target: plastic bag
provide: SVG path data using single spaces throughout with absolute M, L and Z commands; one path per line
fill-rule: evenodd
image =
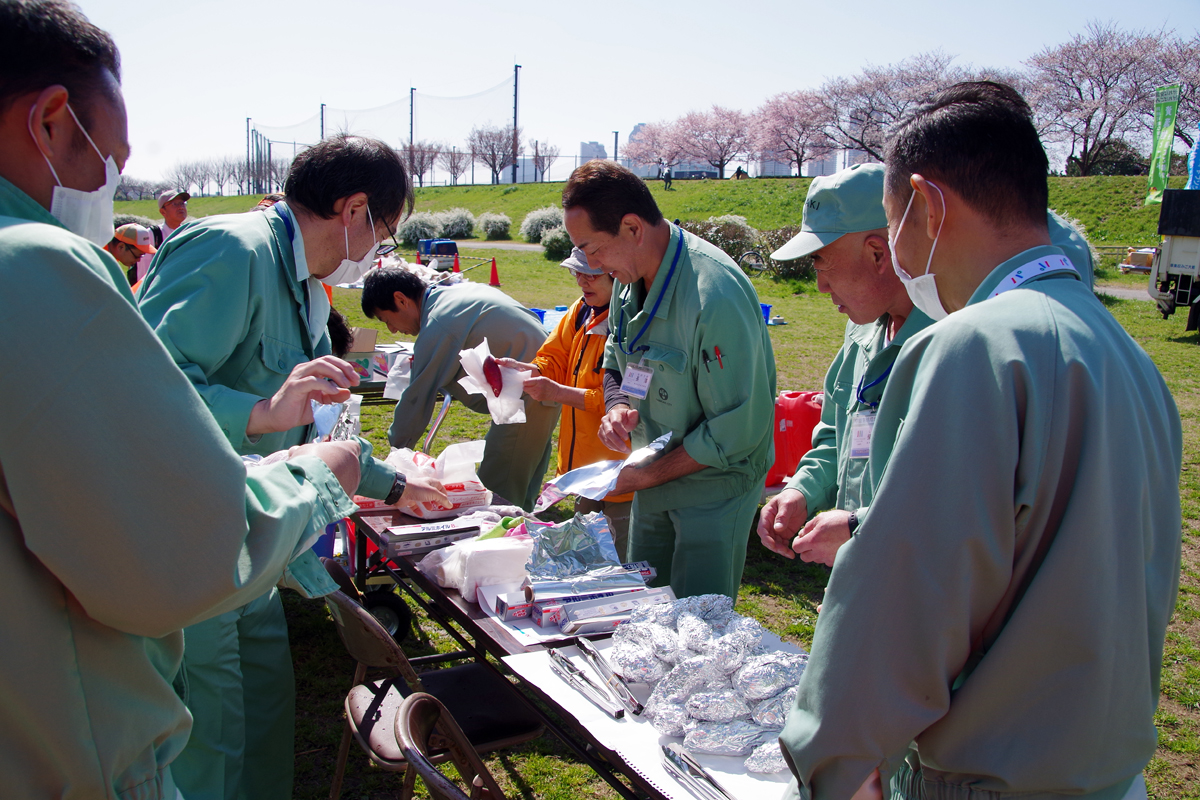
M 474 466 L 482 460 L 485 443 L 481 440 L 449 445 L 436 460 L 425 454 L 406 449 L 393 449 L 385 461 L 407 477 L 425 477 L 440 480 L 452 505 L 450 509 L 441 508 L 437 503 L 429 502 L 404 507 L 405 511 L 415 517 L 428 520 L 459 516 L 467 509 L 491 505 L 492 493 L 480 482 Z
M 491 355 L 487 339 L 485 338 L 477 347 L 460 351 L 460 363 L 467 374 L 457 382 L 470 394 L 483 394 L 494 423 L 499 424 L 511 424 L 524 423 L 526 419 L 523 392 L 524 382 L 533 376 L 531 372 L 501 367 L 502 388 L 499 397 L 494 394 L 483 373 L 483 361 Z
M 612 493 L 622 469 L 628 466 L 640 466 L 653 460 L 666 446 L 673 434 L 669 431 L 645 446 L 635 451 L 622 461 L 614 460 L 595 462 L 567 472 L 549 481 L 543 489 L 533 511 L 537 514 L 568 496 L 576 495 L 595 500 L 600 500 Z
M 457 589 L 468 602 L 477 603 L 478 587 L 521 582 L 525 575 L 525 564 L 533 543 L 523 537 L 504 537 L 495 539 L 483 540 L 476 538 L 461 541 L 430 553 L 417 564 L 418 568 L 441 587 Z

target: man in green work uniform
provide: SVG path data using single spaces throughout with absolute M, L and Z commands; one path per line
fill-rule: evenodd
M 365 316 L 382 320 L 391 331 L 416 336 L 410 380 L 396 405 L 388 439 L 394 448 L 412 448 L 429 423 L 439 389 L 478 413 L 488 413 L 485 397 L 467 393 L 457 381 L 465 375 L 459 360 L 460 351 L 478 346 L 486 337 L 492 356 L 528 362 L 536 355 L 547 334 L 535 314 L 498 289 L 465 282 L 447 287 L 427 286 L 418 276 L 398 267 L 370 272 L 363 285 L 362 308 Z M 487 488 L 524 510 L 532 510 L 539 494 L 552 452 L 552 437 L 561 406 L 544 402 L 525 396 L 525 423 L 499 425 L 493 423 L 486 434 L 484 455 L 477 474 Z
M 902 282 L 894 271 L 887 242 L 887 221 L 883 206 L 883 165 L 855 165 L 832 176 L 816 178 L 808 189 L 800 232 L 771 256 L 778 261 L 812 255 L 819 291 L 830 294 L 839 311 L 848 315 L 844 342 L 826 374 L 821 422 L 813 432 L 812 445 L 783 491 L 763 507 L 757 531 L 765 547 L 783 556 L 832 565 L 838 548 L 848 540 L 869 507 L 873 486 L 865 480 L 871 429 L 891 368 L 904 342 L 933 322 L 913 306 Z M 1090 287 L 1092 258 L 1086 242 L 1078 232 L 1051 211 L 1047 218 L 1052 243 L 1061 245 L 1085 273 Z
M 411 203 L 411 188 L 400 157 L 386 143 L 341 134 L 324 140 L 296 157 L 285 183 L 285 199 L 261 213 L 207 217 L 185 227 L 163 243 L 138 295 L 142 314 L 205 401 L 232 446 L 243 455 L 264 455 L 304 443 L 310 436 L 311 402 L 345 401 L 357 379 L 350 364 L 332 356 L 326 328 L 330 307 L 323 285 L 356 281 L 374 261 L 379 245 Z M 188 704 L 195 719 L 192 736 L 175 767 L 176 780 L 188 800 L 207 798 L 290 798 L 293 768 L 294 683 L 286 624 L 278 590 L 273 588 L 248 605 L 189 628 L 184 663 Z M 367 459 L 359 493 L 393 502 L 445 498 L 438 487 L 405 483 L 403 476 L 381 461 Z M 329 582 L 303 588 L 308 595 L 324 594 L 336 587 Z
M 6 610 L 0 630 L 0 795 L 17 800 L 57 797 L 177 800 L 170 766 L 188 739 L 192 719 L 172 686 L 184 649 L 183 627 L 248 602 L 273 586 L 293 559 L 311 557 L 310 544 L 328 525 L 354 508 L 344 489 L 354 490 L 363 466 L 357 442 L 308 445 L 287 461 L 247 468 L 229 445 L 200 397 L 141 318 L 122 270 L 101 247 L 112 235 L 112 198 L 129 149 L 117 51 L 112 39 L 64 1 L 0 3 L 0 284 L 0 372 L 7 388 L 0 400 L 0 598 Z M 47 369 L 46 354 L 55 352 L 57 368 Z
M 813 445 L 782 492 L 767 503 L 759 518 L 758 533 L 764 545 L 779 555 L 832 565 L 838 548 L 848 540 L 870 504 L 871 487 L 864 479 L 869 452 L 869 432 L 893 363 L 905 341 L 932 321 L 914 308 L 891 263 L 883 203 L 883 165 L 855 165 L 832 176 L 816 178 L 808 189 L 800 233 L 771 256 L 778 261 L 812 255 L 819 290 L 830 295 L 838 310 L 848 316 L 844 343 L 825 376 L 822 418 L 812 435 Z
M 664 456 L 645 467 L 623 470 L 613 491 L 635 493 L 630 521 L 629 559 L 650 561 L 679 596 L 720 592 L 736 598 L 745 560 L 747 541 L 773 453 L 772 434 L 775 369 L 772 347 L 755 290 L 735 264 L 717 248 L 665 221 L 642 179 L 611 162 L 595 160 L 575 170 L 563 191 L 564 222 L 574 244 L 585 252 L 589 262 L 615 278 L 610 340 L 605 354 L 606 413 L 599 438 L 611 449 L 627 453 L 670 431 L 673 435 Z
M 1025 101 L 1008 86 L 977 81 L 948 88 L 896 126 L 888 146 L 884 195 L 895 267 L 916 307 L 936 321 L 910 338 L 895 361 L 874 425 L 867 479 L 876 485 L 869 512 L 835 559 L 808 666 L 780 741 L 795 777 L 789 797 L 846 798 L 863 788 L 865 795 L 970 800 L 1064 796 L 1111 800 L 1147 796 L 1141 773 L 1157 747 L 1154 723 L 1165 630 L 1176 598 L 1180 556 L 1181 429 L 1176 406 L 1154 364 L 1083 284 L 1065 251 L 1052 245 L 1046 223 L 1047 161 Z

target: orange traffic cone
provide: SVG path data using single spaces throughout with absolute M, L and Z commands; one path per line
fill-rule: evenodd
M 458 253 L 456 252 L 454 255 L 453 270 L 454 273 L 459 273 L 461 272 Z
M 416 254 L 416 262 L 417 266 L 422 264 L 420 252 L 418 251 Z
M 499 279 L 496 261 L 495 257 L 493 257 L 491 267 L 491 275 L 489 283 L 489 286 L 497 287 L 501 286 Z

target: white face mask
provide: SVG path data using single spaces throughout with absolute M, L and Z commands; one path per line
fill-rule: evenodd
M 374 230 L 373 221 L 368 205 L 367 210 L 368 223 L 373 235 L 373 243 L 361 260 L 355 261 L 350 258 L 348 239 L 348 226 L 345 230 L 346 240 L 346 256 L 334 272 L 319 280 L 330 286 L 358 282 L 372 267 L 376 259 L 376 253 L 378 249 L 378 242 L 374 237 Z
M 904 285 L 907 293 L 915 306 L 935 322 L 945 318 L 948 314 L 940 301 L 935 280 L 935 275 L 929 272 L 937 243 L 945 218 L 944 212 L 929 255 L 924 275 L 913 278 L 901 265 L 895 249 L 895 242 L 911 208 L 916 192 L 913 191 L 894 236 L 889 236 L 888 242 L 894 270 Z M 944 195 L 936 185 L 927 181 L 928 185 L 937 190 L 942 199 L 944 210 Z
M 53 189 L 50 213 L 70 231 L 102 247 L 112 239 L 114 230 L 113 217 L 113 201 L 120 179 L 119 170 L 112 156 L 104 157 L 69 105 L 68 110 L 90 145 L 105 164 L 106 177 L 104 185 L 92 192 L 87 192 L 63 186 L 56 171 L 33 134 L 32 124 L 34 109 L 30 110 L 28 129 L 58 185 Z

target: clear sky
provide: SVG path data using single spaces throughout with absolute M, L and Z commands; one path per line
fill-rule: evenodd
M 1112 21 L 1127 29 L 1172 29 L 1190 37 L 1200 26 L 1199 0 L 1010 0 L 1004 3 L 933 0 L 863 0 L 859 2 L 660 0 L 597 2 L 386 2 L 382 0 L 290 0 L 268 3 L 257 0 L 152 1 L 131 6 L 128 0 L 77 0 L 92 21 L 113 34 L 122 52 L 132 151 L 126 173 L 155 179 L 177 161 L 246 152 L 246 117 L 264 125 L 285 126 L 313 117 L 322 103 L 342 109 L 365 109 L 399 101 L 393 138 L 407 138 L 408 88 L 446 98 L 477 93 L 503 82 L 521 64 L 519 121 L 527 136 L 556 144 L 564 156 L 578 155 L 579 141 L 599 140 L 611 152 L 614 130 L 623 144 L 635 123 L 668 119 L 715 103 L 750 111 L 776 92 L 818 87 L 826 78 L 854 74 L 867 64 L 888 64 L 920 52 L 941 49 L 961 65 L 1015 67 L 1041 49 L 1067 40 L 1090 20 Z M 512 95 L 505 89 L 470 103 L 429 105 L 417 140 L 434 131 L 438 107 L 511 118 Z

